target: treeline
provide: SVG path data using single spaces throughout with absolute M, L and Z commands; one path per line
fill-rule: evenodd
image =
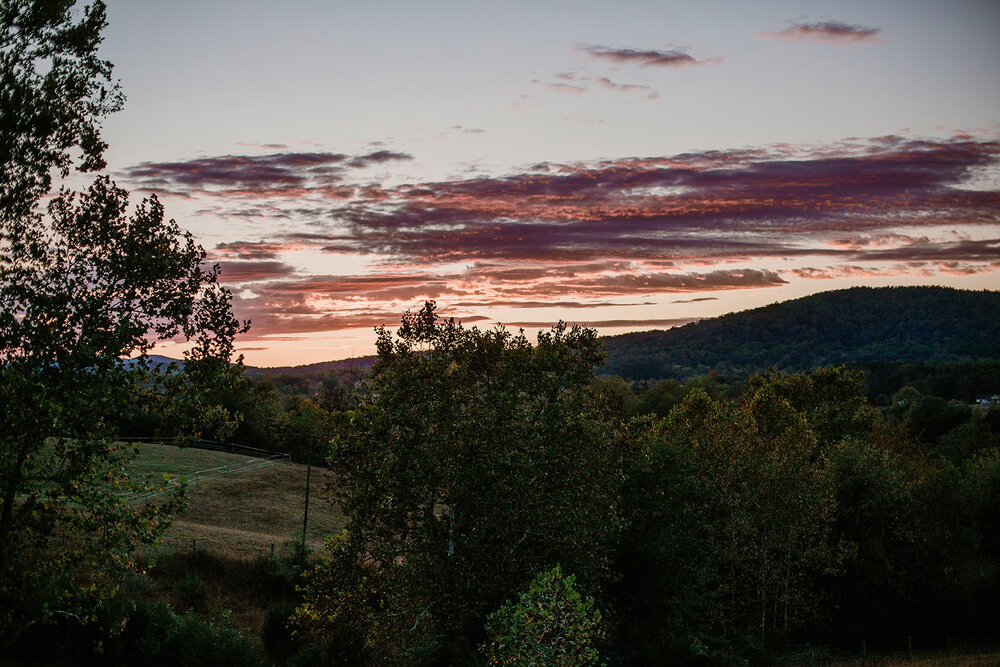
M 437 320 L 431 307 L 405 318 L 397 339 L 382 331 L 369 389 L 352 408 L 336 415 L 329 462 L 339 481 L 337 496 L 347 524 L 311 575 L 294 622 L 312 635 L 333 663 L 475 664 L 482 660 L 522 662 L 560 652 L 580 658 L 567 664 L 763 661 L 810 646 L 856 653 L 861 642 L 903 645 L 906 637 L 997 641 L 1000 601 L 1000 411 L 949 402 L 905 386 L 883 407 L 868 400 L 864 373 L 835 366 L 800 374 L 766 372 L 735 383 L 713 375 L 675 385 L 656 410 L 641 407 L 644 394 L 617 378 L 597 379 L 591 370 L 601 357 L 600 342 L 591 330 L 558 328 L 540 335 L 537 345 L 501 331 L 480 332 Z
M 292 375 L 242 380 L 201 389 L 201 400 L 240 418 L 230 441 L 291 452 L 296 459 L 327 463 L 337 480 L 334 498 L 345 518 L 345 530 L 306 565 L 304 579 L 282 573 L 281 613 L 269 608 L 263 656 L 226 620 L 174 616 L 166 607 L 118 596 L 113 619 L 120 629 L 88 629 L 59 651 L 93 651 L 88 637 L 99 636 L 106 655 L 144 650 L 167 661 L 175 644 L 221 647 L 235 664 L 590 664 L 761 664 L 787 656 L 853 654 L 866 645 L 1000 642 L 1000 407 L 976 406 L 967 398 L 997 378 L 998 362 L 880 364 L 866 371 L 837 366 L 790 374 L 774 370 L 741 378 L 712 373 L 683 380 L 638 382 L 594 374 L 604 355 L 594 330 L 558 326 L 533 342 L 502 330 L 481 331 L 440 319 L 432 303 L 418 313 L 407 313 L 397 336 L 379 332 L 377 364 L 366 374 L 333 369 L 317 381 Z M 169 417 L 143 406 L 121 409 L 116 424 L 124 434 L 172 436 Z
M 964 361 L 948 363 L 908 362 L 874 362 L 855 364 L 841 364 L 846 368 L 859 371 L 865 376 L 865 395 L 871 404 L 884 407 L 893 404 L 897 393 L 908 386 L 921 394 L 948 402 L 972 405 L 980 398 L 988 398 L 1000 392 L 1000 360 L 990 359 L 979 361 Z M 628 414 L 654 413 L 664 417 L 675 404 L 695 387 L 699 387 L 715 398 L 733 398 L 745 390 L 748 377 L 754 374 L 727 376 L 713 371 L 706 374 L 681 380 L 670 378 L 659 380 L 634 380 L 612 375 L 601 376 L 602 390 L 619 396 L 622 407 Z M 832 364 L 821 364 L 808 371 Z
M 1000 349 L 993 358 L 977 361 L 963 361 L 948 363 L 906 362 L 871 362 L 853 365 L 866 373 L 867 381 L 867 392 L 872 401 L 881 405 L 889 404 L 894 394 L 906 386 L 913 387 L 922 394 L 965 403 L 974 403 L 979 396 L 991 396 L 1000 392 Z
M 369 368 L 327 369 L 312 373 L 295 374 L 283 372 L 247 374 L 241 381 L 215 389 L 211 399 L 238 418 L 238 425 L 228 431 L 205 430 L 198 435 L 291 454 L 294 461 L 305 462 L 312 443 L 328 441 L 333 433 L 333 415 L 356 407 L 358 397 L 367 393 Z M 844 366 L 862 374 L 866 401 L 906 421 L 914 435 L 932 441 L 981 412 L 974 408 L 977 397 L 989 397 L 1000 392 L 1000 360 L 945 363 L 907 362 L 875 362 Z M 715 400 L 735 401 L 747 391 L 749 376 L 726 376 L 714 372 L 682 380 L 672 379 L 638 381 L 613 375 L 595 376 L 593 388 L 604 396 L 610 410 L 626 418 L 648 415 L 664 417 L 687 395 L 698 388 Z M 175 436 L 180 429 L 162 412 L 125 404 L 116 417 L 121 436 L 167 438 Z M 315 446 L 314 464 L 322 457 L 321 446 Z M 907 410 L 899 409 L 905 398 Z
M 202 394 L 202 401 L 234 417 L 235 424 L 227 424 L 225 429 L 203 428 L 195 433 L 193 437 L 223 441 L 290 454 L 293 461 L 323 463 L 325 446 L 332 434 L 331 415 L 353 407 L 358 391 L 363 387 L 365 374 L 357 371 L 329 370 L 318 376 L 277 375 L 273 377 L 245 375 L 235 382 L 206 388 Z M 168 411 L 152 406 L 126 403 L 118 406 L 117 414 L 110 415 L 118 433 L 125 438 L 157 438 L 192 437 L 191 430 L 176 422 Z
M 594 331 L 561 327 L 542 333 L 536 345 L 502 330 L 480 331 L 439 319 L 432 304 L 408 316 L 396 337 L 380 332 L 378 363 L 367 373 L 328 368 L 320 377 L 278 374 L 210 390 L 205 402 L 222 406 L 241 420 L 229 440 L 291 453 L 296 460 L 328 464 L 338 479 L 336 494 L 347 528 L 311 568 L 293 623 L 301 655 L 323 664 L 475 664 L 484 660 L 522 662 L 571 653 L 579 664 L 720 663 L 768 660 L 805 651 L 856 653 L 860 644 L 904 646 L 908 636 L 917 641 L 998 642 L 1000 608 L 1000 407 L 975 405 L 975 397 L 1000 386 L 1000 362 L 872 362 L 860 368 L 826 366 L 803 373 L 768 372 L 733 378 L 714 372 L 684 380 L 636 381 L 594 374 L 604 354 Z M 121 429 L 169 434 L 169 421 L 146 411 L 143 422 L 125 410 Z M 549 636 L 563 636 L 564 646 L 546 645 Z

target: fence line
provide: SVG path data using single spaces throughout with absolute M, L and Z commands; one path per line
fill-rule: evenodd
M 223 443 L 215 441 L 201 440 L 180 446 L 172 440 L 158 439 L 142 437 L 121 438 L 125 442 L 134 442 L 185 447 L 238 454 L 247 454 L 256 458 L 245 462 L 219 466 L 194 472 L 190 474 L 170 478 L 162 488 L 150 491 L 118 494 L 125 499 L 146 500 L 168 492 L 180 485 L 182 477 L 190 487 L 208 480 L 230 474 L 236 474 L 277 463 L 290 461 L 290 454 L 275 452 L 233 443 Z
M 192 448 L 233 453 L 244 453 L 264 458 L 275 456 L 288 458 L 290 454 L 232 443 L 201 439 L 189 443 L 179 444 L 174 440 L 169 438 L 157 438 L 141 436 L 133 437 L 120 437 L 119 441 L 168 445 L 183 448 L 188 447 Z

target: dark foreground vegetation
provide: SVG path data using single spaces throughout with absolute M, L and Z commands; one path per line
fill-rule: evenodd
M 248 380 L 232 346 L 242 328 L 203 253 L 152 198 L 130 210 L 127 193 L 102 176 L 82 193 L 51 193 L 52 175 L 103 168 L 100 118 L 121 106 L 110 65 L 96 56 L 105 19 L 101 1 L 75 10 L 73 0 L 0 0 L 0 457 L 0 660 L 18 664 L 250 665 L 479 664 L 761 664 L 781 658 L 856 653 L 862 647 L 1000 642 L 1000 413 L 995 405 L 972 405 L 971 393 L 997 394 L 995 341 L 975 338 L 997 322 L 956 311 L 950 329 L 973 358 L 916 354 L 896 359 L 845 354 L 827 360 L 869 364 L 868 371 L 810 363 L 808 372 L 740 374 L 705 355 L 706 372 L 648 375 L 646 384 L 593 372 L 606 358 L 595 331 L 560 325 L 531 341 L 501 329 L 481 331 L 438 319 L 433 302 L 406 316 L 397 335 L 378 332 L 378 360 L 365 375 L 330 375 L 317 387 Z M 328 464 L 345 528 L 317 554 L 288 545 L 267 557 L 240 559 L 197 551 L 149 555 L 184 502 L 183 487 L 133 474 L 134 447 L 119 442 L 120 435 L 231 438 Z M 147 356 L 156 340 L 179 337 L 193 344 L 183 364 L 159 365 Z M 913 320 L 913 337 L 935 326 Z
M 858 654 L 862 647 L 918 648 L 994 644 L 1000 640 L 1000 408 L 926 394 L 951 372 L 934 365 L 898 370 L 912 381 L 879 405 L 870 400 L 864 372 L 829 366 L 798 374 L 769 372 L 737 380 L 710 375 L 671 385 L 673 397 L 653 410 L 643 398 L 657 387 L 593 374 L 602 356 L 600 341 L 591 330 L 557 327 L 532 343 L 501 330 L 479 331 L 438 319 L 430 305 L 405 317 L 397 336 L 380 333 L 378 362 L 343 407 L 307 400 L 283 402 L 287 428 L 308 404 L 314 443 L 324 441 L 346 527 L 323 552 L 307 555 L 287 548 L 275 557 L 242 562 L 196 551 L 138 563 L 139 568 L 90 620 L 54 615 L 36 623 L 9 646 L 18 656 L 48 662 L 91 655 L 94 662 L 200 664 L 206 655 L 219 664 L 513 664 L 725 664 Z

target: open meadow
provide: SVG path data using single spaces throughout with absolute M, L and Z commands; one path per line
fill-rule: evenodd
M 248 558 L 270 554 L 272 549 L 281 550 L 289 543 L 301 539 L 306 487 L 307 466 L 286 461 L 269 461 L 259 457 L 164 444 L 143 443 L 136 458 L 131 464 L 131 473 L 159 480 L 165 474 L 188 479 L 187 508 L 178 514 L 160 545 L 148 548 L 149 555 L 154 556 L 196 549 L 227 557 Z M 308 526 L 306 538 L 310 549 L 320 549 L 324 538 L 343 528 L 342 516 L 332 504 L 326 487 L 330 479 L 325 468 L 313 466 L 310 478 Z

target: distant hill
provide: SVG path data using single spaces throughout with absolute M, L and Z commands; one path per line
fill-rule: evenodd
M 633 379 L 686 378 L 715 370 L 724 375 L 743 375 L 775 366 L 784 371 L 801 371 L 828 364 L 861 364 L 878 361 L 958 362 L 1000 358 L 1000 291 L 968 291 L 939 287 L 909 287 L 867 288 L 860 287 L 828 292 L 697 322 L 672 329 L 620 335 L 604 338 L 608 359 L 598 372 Z
M 311 378 L 320 378 L 332 373 L 341 374 L 355 372 L 365 372 L 373 366 L 377 358 L 376 356 L 367 356 L 333 361 L 319 362 L 311 364 L 287 367 L 246 367 L 246 376 L 254 378 L 298 377 Z
M 184 367 L 184 359 L 176 359 L 155 354 L 151 355 L 148 355 L 149 368 L 166 367 L 173 363 L 177 364 L 180 368 Z M 125 366 L 129 368 L 135 367 L 136 359 L 129 359 L 125 361 Z

